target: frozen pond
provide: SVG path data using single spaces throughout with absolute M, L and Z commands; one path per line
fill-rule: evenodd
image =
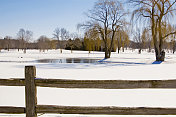
M 98 59 L 94 59 L 80 58 L 62 58 L 60 59 L 40 59 L 32 61 L 0 61 L 0 63 L 4 62 L 8 62 L 21 63 L 96 63 L 100 60 Z
M 37 63 L 94 63 L 98 62 L 99 59 L 92 59 L 78 58 L 64 58 L 62 59 L 44 59 L 36 60 Z

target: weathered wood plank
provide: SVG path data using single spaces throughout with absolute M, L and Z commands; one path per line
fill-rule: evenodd
M 74 80 L 50 79 L 35 79 L 36 85 L 36 86 L 47 87 L 65 88 L 92 88 L 109 89 L 127 89 L 144 88 L 176 88 L 176 80 Z M 0 79 L 0 85 L 5 86 L 25 86 L 25 79 Z
M 4 106 L 0 106 L 0 113 L 9 114 L 24 114 L 25 112 L 25 108 L 23 107 L 14 107 Z
M 25 91 L 26 107 L 26 117 L 37 117 L 36 108 L 37 102 L 37 98 L 36 91 L 37 93 L 35 82 L 36 74 L 36 70 L 35 66 L 25 66 Z
M 36 84 L 37 86 L 46 87 L 66 88 L 92 88 L 109 89 L 127 89 L 144 88 L 176 88 L 176 80 L 142 80 L 138 81 L 126 80 L 70 80 L 52 79 L 36 79 Z
M 67 114 L 95 114 L 112 115 L 176 115 L 176 108 L 152 108 L 138 107 L 134 108 L 122 107 L 88 107 L 64 106 L 60 106 L 42 105 L 38 105 L 37 108 L 37 113 L 50 113 Z
M 25 86 L 25 79 L 0 79 L 0 86 Z

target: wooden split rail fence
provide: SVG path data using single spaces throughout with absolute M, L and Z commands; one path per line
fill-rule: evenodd
M 95 115 L 99 114 L 106 115 L 176 115 L 176 108 L 162 108 L 142 107 L 94 107 L 68 106 L 63 106 L 41 105 L 37 105 L 37 101 L 36 90 L 37 86 L 42 87 L 46 87 L 67 88 L 88 88 L 109 89 L 128 89 L 149 88 L 176 88 L 176 80 L 143 80 L 139 81 L 123 80 L 73 80 L 51 79 L 40 79 L 36 78 L 36 70 L 35 66 L 26 66 L 25 69 L 25 79 L 0 79 L 0 85 L 3 86 L 25 86 L 25 95 L 26 107 L 18 107 L 0 106 L 0 113 L 11 114 L 22 114 L 26 113 L 26 117 L 37 117 L 38 112 L 39 113 L 45 113 L 66 114 L 91 114 Z

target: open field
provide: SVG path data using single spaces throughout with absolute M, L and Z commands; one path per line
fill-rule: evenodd
M 93 52 L 89 55 L 87 51 L 74 51 L 71 55 L 70 51 L 64 50 L 62 55 L 59 50 L 51 50 L 41 53 L 37 50 L 30 50 L 25 54 L 21 51 L 13 50 L 9 51 L 3 50 L 0 54 L 0 78 L 24 78 L 24 66 L 31 65 L 36 66 L 37 70 L 37 78 L 64 79 L 87 80 L 159 80 L 176 79 L 176 55 L 169 53 L 166 54 L 166 61 L 160 64 L 154 64 L 155 57 L 153 53 L 142 52 L 142 54 L 137 54 L 137 51 L 133 51 L 133 52 L 129 50 L 123 53 L 118 54 L 113 52 L 111 58 L 100 63 L 99 62 L 93 63 L 39 63 L 35 61 L 42 59 L 50 59 L 73 58 L 82 58 L 97 59 L 102 60 L 104 56 L 104 52 Z M 58 105 L 81 106 L 110 106 L 133 107 L 176 107 L 175 98 L 176 100 L 176 89 L 153 89 L 155 90 L 147 89 L 132 89 L 118 90 L 86 89 L 67 89 L 45 88 L 37 88 L 38 104 Z M 25 106 L 24 93 L 24 87 L 9 87 L 1 86 L 0 89 L 1 96 L 0 97 L 0 106 Z M 41 117 L 81 117 L 85 117 L 81 115 L 41 115 Z M 87 117 L 93 117 L 90 115 L 84 115 Z M 2 117 L 11 115 L 0 115 Z M 25 116 L 23 115 L 12 115 L 14 116 Z

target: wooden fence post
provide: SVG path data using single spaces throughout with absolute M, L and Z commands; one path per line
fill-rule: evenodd
M 36 93 L 37 93 L 36 89 L 35 80 L 36 74 L 36 70 L 35 66 L 25 66 L 25 93 L 26 109 L 26 117 L 37 117 L 36 108 L 37 102 L 37 98 Z

